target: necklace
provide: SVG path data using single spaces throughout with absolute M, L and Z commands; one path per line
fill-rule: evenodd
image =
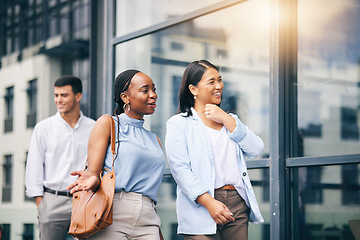
M 196 111 L 198 115 L 205 116 L 206 116 L 206 114 L 200 113 Z

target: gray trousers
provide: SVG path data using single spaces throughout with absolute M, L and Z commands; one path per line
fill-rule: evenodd
M 212 235 L 183 235 L 185 240 L 248 240 L 248 227 L 249 209 L 245 202 L 236 191 L 220 190 L 215 190 L 214 198 L 219 201 L 225 204 L 233 214 L 235 221 L 227 223 L 223 225 L 217 225 L 217 229 L 216 234 Z
M 58 240 L 73 239 L 69 234 L 68 236 L 68 231 L 70 224 L 72 204 L 72 198 L 70 197 L 57 195 L 45 192 L 41 203 L 40 203 L 38 211 L 40 239 L 43 240 Z
M 153 201 L 147 197 L 137 193 L 129 192 L 120 192 L 114 194 L 113 209 L 113 224 L 108 227 L 103 231 L 90 236 L 88 239 L 95 240 L 113 239 L 120 240 L 159 240 L 159 230 L 161 221 L 155 210 L 155 205 Z

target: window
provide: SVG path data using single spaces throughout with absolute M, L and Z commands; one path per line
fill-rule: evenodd
M 34 238 L 34 224 L 24 224 L 24 230 L 22 235 L 22 239 L 25 240 L 33 240 Z
M 320 111 L 319 107 L 321 106 L 320 94 L 316 91 L 306 90 L 308 89 L 304 88 L 299 88 L 299 99 L 301 96 L 301 101 L 299 101 L 298 109 L 299 115 L 298 123 L 299 129 L 301 136 L 309 138 L 309 137 L 316 138 L 321 138 L 322 134 L 322 126 L 320 122 Z
M 262 175 L 264 176 L 262 176 L 264 184 L 263 182 L 263 201 L 265 202 L 269 202 L 270 200 L 270 195 L 269 180 L 269 176 L 270 178 L 269 173 L 270 173 L 268 168 L 264 168 L 263 170 L 262 168 Z
M 323 201 L 322 187 L 321 183 L 322 171 L 322 167 L 316 166 L 314 167 L 304 168 L 302 169 L 307 172 L 305 172 L 306 176 L 305 189 L 304 189 L 302 197 L 305 204 L 309 204 L 322 203 Z
M 171 42 L 171 49 L 173 50 L 180 51 L 184 49 L 184 45 L 181 43 L 175 42 Z
M 180 76 L 174 76 L 172 77 L 173 85 L 172 89 L 173 97 L 173 106 L 172 113 L 176 113 L 178 108 L 179 98 L 178 94 L 179 92 L 180 87 L 182 79 L 182 76 L 178 75 Z
M 317 166 L 294 168 L 292 174 L 293 175 L 291 186 L 293 189 L 292 195 L 293 203 L 293 236 L 299 236 L 295 239 L 304 240 L 343 239 L 354 239 L 346 237 L 341 238 L 340 236 L 349 236 L 349 220 L 359 218 L 359 199 L 360 194 L 359 175 L 360 164 L 343 164 L 345 165 L 323 166 Z
M 227 58 L 228 57 L 228 53 L 227 50 L 222 49 L 218 49 L 217 51 L 217 55 L 223 57 L 223 58 Z
M 1 239 L 2 240 L 10 240 L 10 235 L 11 225 L 9 224 L 1 224 L 3 231 L 2 235 L 3 233 L 3 235 Z
M 6 88 L 5 101 L 5 110 L 6 108 L 5 116 L 4 133 L 13 131 L 13 111 L 14 105 L 13 107 L 14 99 L 14 88 L 13 86 L 11 87 Z
M 27 128 L 29 128 L 34 127 L 36 123 L 37 107 L 37 79 L 35 79 L 28 82 L 27 94 L 28 102 L 27 124 Z
M 352 205 L 356 204 L 359 205 L 360 203 L 360 191 L 358 190 L 359 186 L 359 181 L 358 183 L 359 175 L 359 171 L 357 165 L 358 164 L 349 164 L 345 165 L 342 165 L 341 167 L 342 187 L 341 185 L 342 204 L 345 205 Z
M 358 74 L 360 52 L 353 49 L 359 49 L 359 42 L 360 38 L 358 25 L 360 8 L 359 2 L 347 0 L 343 1 L 336 0 L 332 1 L 321 0 L 317 1 L 305 0 L 299 1 L 297 18 L 298 30 L 296 43 L 298 48 L 297 59 L 297 80 L 290 85 L 297 88 L 298 126 L 303 136 L 303 156 L 307 157 L 350 154 L 359 154 L 359 124 L 358 120 L 359 92 L 359 85 L 360 79 Z M 326 9 L 322 8 L 326 4 Z
M 12 189 L 12 155 L 6 155 L 4 156 L 3 171 L 3 181 L 2 198 L 2 202 L 9 202 L 11 201 Z
M 357 110 L 352 108 L 342 107 L 341 110 L 341 139 L 346 140 L 359 140 L 359 128 L 357 124 L 358 121 L 357 116 Z

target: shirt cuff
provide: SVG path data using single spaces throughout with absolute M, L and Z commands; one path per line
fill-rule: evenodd
M 30 198 L 39 197 L 37 196 L 42 196 L 44 195 L 44 191 L 42 188 L 41 190 L 35 189 L 27 189 L 26 191 L 26 195 Z
M 209 193 L 210 195 L 210 190 L 208 189 L 206 189 L 200 186 L 197 186 L 193 187 L 189 193 L 190 197 L 190 199 L 195 205 L 199 207 L 200 206 L 201 206 L 196 200 L 198 197 L 205 193 Z
M 236 127 L 232 133 L 229 133 L 229 137 L 237 142 L 239 142 L 244 138 L 247 133 L 247 126 L 240 121 L 240 119 L 236 117 L 235 119 L 236 121 Z

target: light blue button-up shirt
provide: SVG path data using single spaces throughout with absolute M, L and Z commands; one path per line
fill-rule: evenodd
M 215 168 L 213 160 L 213 153 L 211 143 L 205 126 L 196 111 L 192 108 L 192 116 L 186 117 L 187 113 L 180 113 L 170 118 L 167 123 L 167 131 L 166 135 L 165 146 L 170 168 L 174 178 L 178 185 L 177 190 L 177 198 L 176 205 L 178 221 L 178 234 L 184 234 L 202 235 L 216 233 L 216 224 L 205 207 L 202 206 L 196 202 L 197 197 L 207 192 L 214 197 L 215 174 Z M 236 127 L 232 133 L 229 133 L 230 138 L 237 143 L 237 155 L 238 167 L 242 177 L 249 203 L 250 212 L 249 217 L 250 222 L 255 223 L 260 223 L 264 221 L 261 215 L 247 171 L 246 161 L 244 155 L 253 158 L 257 157 L 263 149 L 264 145 L 262 140 L 244 125 L 236 115 L 230 114 L 236 121 Z M 239 186 L 234 187 L 239 188 Z

